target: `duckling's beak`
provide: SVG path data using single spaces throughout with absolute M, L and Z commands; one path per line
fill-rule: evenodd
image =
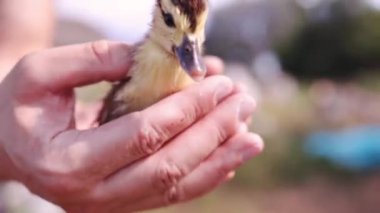
M 206 74 L 206 70 L 205 66 L 199 46 L 196 41 L 192 41 L 186 36 L 185 36 L 182 43 L 179 47 L 175 47 L 173 48 L 176 55 L 183 69 L 195 80 L 201 80 L 205 75 Z

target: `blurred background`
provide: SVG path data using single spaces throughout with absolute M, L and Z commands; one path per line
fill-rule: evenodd
M 258 109 L 254 116 L 251 129 L 264 137 L 266 144 L 265 152 L 238 171 L 237 176 L 233 181 L 215 192 L 197 201 L 152 212 L 204 212 L 317 213 L 356 212 L 371 213 L 380 212 L 380 23 L 380 0 L 211 0 L 211 14 L 207 29 L 206 53 L 219 56 L 225 60 L 227 65 L 226 74 L 237 81 L 245 83 L 258 101 Z M 155 0 L 134 1 L 118 0 L 109 1 L 97 0 L 55 0 L 54 5 L 56 20 L 54 46 L 97 40 L 104 38 L 134 43 L 140 39 L 149 28 L 150 14 Z M 34 197 L 30 200 L 24 189 L 8 185 L 3 187 L 1 206 L 8 212 L 61 212 Z M 81 100 L 88 102 L 101 98 L 107 86 L 97 85 L 78 90 Z

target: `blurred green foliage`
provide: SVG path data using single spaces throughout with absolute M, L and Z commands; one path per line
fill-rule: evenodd
M 327 7 L 316 8 L 312 15 L 305 13 L 303 26 L 299 28 L 290 40 L 279 44 L 277 48 L 285 70 L 297 77 L 303 79 L 324 78 L 341 79 L 345 80 L 355 77 L 364 70 L 376 70 L 380 65 L 380 27 L 380 12 L 362 7 L 353 8 L 348 6 L 342 1 L 336 1 Z
M 243 188 L 250 187 L 257 189 L 274 189 L 286 185 L 298 185 L 308 181 L 313 177 L 324 177 L 333 180 L 340 180 L 350 181 L 358 175 L 336 166 L 322 159 L 313 159 L 304 152 L 303 147 L 304 139 L 311 132 L 315 131 L 325 124 L 320 122 L 319 115 L 316 111 L 308 92 L 310 88 L 309 85 L 303 85 L 290 102 L 281 102 L 267 98 L 261 102 L 257 112 L 254 116 L 254 122 L 251 127 L 252 131 L 260 133 L 264 137 L 265 145 L 265 149 L 262 154 L 240 169 L 234 182 L 235 186 Z M 266 121 L 272 119 L 269 117 L 275 118 L 275 122 L 272 124 L 270 133 L 263 129 L 263 126 L 267 126 Z

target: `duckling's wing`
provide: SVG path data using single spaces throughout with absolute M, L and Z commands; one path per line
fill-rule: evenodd
M 127 78 L 115 84 L 110 91 L 104 100 L 103 105 L 103 107 L 99 114 L 98 121 L 100 125 L 101 125 L 121 116 L 126 109 L 127 107 L 125 102 L 123 102 L 115 100 L 115 97 L 118 92 L 123 88 L 124 88 L 127 83 L 131 80 L 131 77 L 127 77 Z

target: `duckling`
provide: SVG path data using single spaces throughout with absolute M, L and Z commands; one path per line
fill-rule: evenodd
M 157 0 L 153 12 L 153 19 L 150 30 L 142 41 L 133 46 L 132 65 L 127 77 L 123 80 L 115 84 L 105 99 L 105 103 L 99 118 L 99 123 L 104 124 L 123 115 L 133 112 L 142 110 L 147 107 L 170 95 L 183 89 L 204 77 L 206 72 L 204 63 L 202 58 L 203 46 L 205 39 L 205 29 L 208 13 L 208 4 L 207 0 Z

